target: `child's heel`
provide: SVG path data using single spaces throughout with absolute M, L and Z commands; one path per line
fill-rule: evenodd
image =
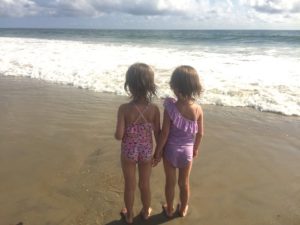
M 133 224 L 133 216 L 130 218 L 129 219 L 128 213 L 126 208 L 122 208 L 122 211 L 121 209 L 120 214 L 123 219 L 126 223 L 127 224 Z
M 189 206 L 187 204 L 186 206 L 183 210 L 180 203 L 179 205 L 178 203 L 177 207 L 177 211 L 179 216 L 181 217 L 185 217 L 187 215 Z
M 147 211 L 147 213 L 143 208 L 140 212 L 140 215 L 143 220 L 148 220 L 150 217 L 152 212 L 152 208 L 150 206 Z

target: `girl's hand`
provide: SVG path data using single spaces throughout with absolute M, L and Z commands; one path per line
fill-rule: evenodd
M 193 158 L 196 158 L 198 156 L 199 150 L 198 149 L 194 149 L 193 152 Z
M 152 167 L 158 166 L 157 165 L 161 160 L 162 157 L 161 154 L 157 154 L 155 153 L 152 159 Z
M 152 167 L 153 167 L 157 166 L 160 160 L 157 159 L 153 157 L 152 160 Z

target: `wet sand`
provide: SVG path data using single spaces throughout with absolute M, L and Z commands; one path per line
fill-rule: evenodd
M 0 76 L 0 225 L 14 225 L 21 222 L 25 225 L 84 225 L 103 224 L 110 225 L 125 224 L 120 219 L 119 212 L 123 204 L 123 183 L 119 158 L 121 144 L 113 139 L 117 107 L 128 98 L 113 95 L 93 92 L 31 79 Z M 161 204 L 164 200 L 164 176 L 161 164 L 152 171 L 152 197 L 153 217 L 143 224 L 253 225 L 300 225 L 300 117 L 288 117 L 270 113 L 263 113 L 250 109 L 213 106 L 204 106 L 205 118 L 205 135 L 201 148 L 200 156 L 195 160 L 191 177 L 191 197 L 188 217 L 166 220 L 161 211 Z M 135 212 L 139 212 L 141 205 L 138 192 L 136 193 Z M 141 220 L 137 217 L 134 224 L 142 224 Z

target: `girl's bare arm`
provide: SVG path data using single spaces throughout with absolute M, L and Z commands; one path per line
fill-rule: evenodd
M 121 105 L 118 110 L 117 121 L 115 133 L 115 138 L 118 140 L 122 140 L 124 134 L 125 124 L 125 118 L 124 113 L 125 109 L 124 111 L 125 106 L 123 105 Z
M 162 154 L 163 149 L 166 143 L 169 133 L 170 126 L 171 122 L 170 123 L 170 118 L 167 111 L 165 109 L 164 112 L 163 123 L 161 132 L 159 136 L 159 140 L 155 150 L 154 156 L 154 160 L 156 161 L 154 164 L 154 166 L 160 161 Z
M 194 144 L 193 153 L 193 157 L 196 157 L 198 154 L 198 152 L 202 138 L 204 134 L 204 130 L 203 117 L 203 111 L 201 107 L 199 106 L 200 111 L 199 112 L 200 114 L 197 121 L 198 125 L 198 133 L 196 135 Z
M 161 130 L 160 125 L 160 114 L 159 109 L 155 104 L 155 109 L 154 124 L 154 128 L 153 130 L 156 143 L 156 145 L 158 144 L 159 136 Z

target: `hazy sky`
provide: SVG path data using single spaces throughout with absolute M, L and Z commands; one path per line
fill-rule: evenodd
M 300 0 L 0 0 L 0 27 L 27 27 L 50 28 L 100 28 L 123 29 L 296 29 L 300 30 Z

